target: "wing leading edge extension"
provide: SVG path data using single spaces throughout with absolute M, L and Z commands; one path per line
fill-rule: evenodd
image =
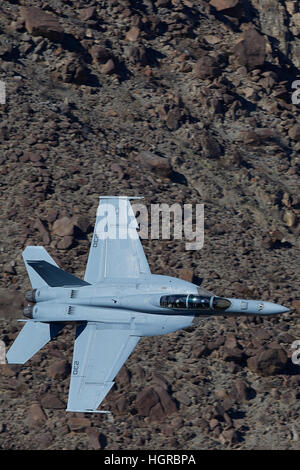
M 108 279 L 117 278 L 137 278 L 151 274 L 150 269 L 137 232 L 138 225 L 130 203 L 130 199 L 136 199 L 125 196 L 123 197 L 101 197 L 99 203 L 93 237 L 91 244 L 84 280 L 92 284 Z
M 113 380 L 139 341 L 140 337 L 131 335 L 129 329 L 122 329 L 117 325 L 113 325 L 109 328 L 104 328 L 102 324 L 91 322 L 77 326 L 73 357 L 69 394 L 67 411 L 78 412 L 102 412 L 97 410 L 98 407 L 114 384 Z

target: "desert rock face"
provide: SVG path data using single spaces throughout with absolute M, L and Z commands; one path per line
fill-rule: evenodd
M 24 294 L 30 287 L 21 254 L 27 245 L 44 245 L 59 266 L 77 276 L 84 275 L 99 195 L 121 195 L 142 196 L 149 210 L 151 204 L 204 204 L 205 232 L 203 249 L 186 250 L 186 239 L 141 240 L 153 274 L 167 274 L 189 280 L 220 296 L 268 300 L 290 306 L 292 312 L 276 318 L 216 317 L 201 321 L 188 329 L 159 337 L 143 338 L 116 378 L 116 383 L 102 405 L 113 412 L 113 421 L 104 415 L 78 415 L 65 412 L 75 329 L 69 326 L 24 365 L 0 365 L 0 449 L 18 449 L 299 449 L 300 369 L 292 360 L 294 342 L 299 339 L 299 261 L 300 201 L 299 197 L 300 95 L 294 82 L 299 78 L 300 56 L 300 9 L 297 1 L 177 0 L 135 1 L 123 0 L 48 2 L 36 0 L 0 3 L 0 68 L 1 92 L 5 81 L 6 102 L 0 104 L 0 236 L 0 338 L 8 349 L 22 327 L 22 310 L 26 304 Z

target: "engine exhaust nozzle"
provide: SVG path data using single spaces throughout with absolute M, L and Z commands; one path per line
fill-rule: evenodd
M 28 306 L 24 308 L 23 315 L 28 318 L 32 319 L 33 317 L 33 308 L 32 306 Z
M 25 295 L 26 300 L 29 302 L 35 303 L 36 301 L 36 290 L 38 289 L 32 289 L 34 290 L 27 291 Z

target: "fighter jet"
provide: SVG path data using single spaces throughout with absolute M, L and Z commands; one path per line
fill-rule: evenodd
M 32 287 L 25 297 L 32 304 L 24 309 L 25 324 L 7 354 L 7 363 L 23 364 L 59 333 L 66 324 L 75 324 L 76 328 L 67 410 L 71 412 L 107 412 L 98 408 L 114 384 L 114 378 L 142 337 L 167 334 L 192 325 L 196 322 L 215 315 L 272 315 L 287 312 L 287 308 L 270 302 L 219 297 L 192 283 L 169 276 L 151 274 L 138 233 L 138 225 L 130 201 L 135 198 L 124 196 L 100 197 L 95 226 L 85 273 L 83 280 L 61 269 L 42 246 L 27 246 L 23 253 L 23 257 Z

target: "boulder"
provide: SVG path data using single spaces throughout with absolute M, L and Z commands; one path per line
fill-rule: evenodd
M 288 359 L 287 354 L 284 349 L 273 349 L 269 348 L 259 352 L 258 354 L 248 359 L 247 364 L 250 370 L 260 375 L 265 376 L 275 375 L 276 374 L 282 372 L 287 364 Z
M 215 59 L 207 55 L 206 55 L 198 59 L 193 68 L 193 72 L 195 77 L 197 78 L 204 79 L 209 78 L 211 79 L 219 76 L 220 74 L 220 68 L 218 64 Z
M 203 131 L 200 136 L 200 143 L 205 157 L 210 158 L 217 159 L 222 156 L 223 151 L 221 146 L 216 138 L 208 133 L 207 131 Z
M 43 241 L 43 244 L 48 245 L 49 245 L 51 240 L 50 237 L 48 230 L 45 225 L 39 217 L 37 217 L 34 225 L 35 226 L 33 227 L 39 231 Z
M 82 416 L 78 417 L 76 416 L 72 416 L 68 418 L 68 426 L 70 430 L 70 431 L 77 432 L 82 432 L 89 428 L 91 424 L 89 419 Z
M 224 347 L 228 349 L 232 349 L 237 347 L 238 345 L 236 337 L 233 333 L 228 333 L 224 344 Z
M 113 413 L 118 414 L 123 414 L 128 412 L 129 402 L 127 398 L 123 396 L 120 397 L 120 398 L 113 402 Z
M 158 386 L 154 388 L 159 397 L 159 399 L 163 409 L 164 415 L 167 416 L 177 411 L 177 407 L 175 402 L 171 395 L 170 394 L 166 389 L 165 387 L 160 387 Z
M 177 270 L 178 276 L 179 278 L 192 283 L 194 278 L 194 270 L 191 268 L 182 268 Z
M 152 372 L 151 376 L 153 384 L 166 390 L 170 389 L 169 388 L 169 384 L 166 378 L 161 374 L 155 371 L 153 372 Z
M 119 385 L 125 387 L 129 385 L 130 383 L 131 376 L 129 371 L 125 364 L 123 365 L 116 378 L 117 383 L 118 387 Z
M 51 14 L 47 13 L 41 9 L 36 7 L 24 7 L 20 7 L 20 12 L 21 16 L 25 22 L 25 26 L 29 34 L 33 36 L 40 36 L 45 37 L 55 42 L 59 42 L 63 40 L 64 36 L 64 31 L 57 18 Z
M 211 5 L 218 11 L 225 15 L 239 18 L 243 15 L 244 11 L 242 3 L 242 0 L 210 0 L 210 5 Z
M 64 59 L 57 64 L 56 69 L 54 73 L 55 78 L 59 79 L 66 83 L 74 83 L 80 85 L 84 84 L 88 81 L 89 75 L 89 71 L 82 58 L 75 53 L 69 53 Z
M 85 234 L 89 231 L 91 227 L 91 223 L 89 218 L 87 216 L 81 215 L 77 215 L 72 218 L 75 227 L 77 227 L 81 232 Z
M 109 59 L 105 64 L 101 65 L 99 69 L 101 73 L 102 73 L 105 75 L 109 75 L 115 72 L 116 71 L 116 67 L 114 62 L 113 59 Z
M 151 408 L 152 408 L 159 402 L 159 398 L 157 394 L 154 389 L 151 387 L 144 390 L 137 395 L 136 401 L 136 405 L 138 412 L 141 416 L 149 416 Z
M 90 6 L 92 7 L 87 7 L 80 10 L 79 11 L 79 16 L 82 21 L 88 21 L 92 19 L 96 16 L 96 7 L 94 6 Z
M 69 235 L 68 236 L 64 236 L 57 244 L 57 248 L 60 249 L 64 250 L 70 248 L 72 246 L 73 242 L 73 236 Z
M 37 445 L 39 450 L 47 449 L 52 443 L 53 442 L 53 438 L 50 432 L 43 432 L 38 434 L 36 437 L 36 441 L 35 439 L 36 445 Z
M 234 398 L 237 402 L 244 402 L 248 400 L 249 399 L 250 389 L 245 381 L 241 379 L 237 379 L 233 384 L 233 388 L 230 394 L 230 397 Z
M 133 26 L 126 34 L 125 38 L 127 41 L 134 42 L 139 38 L 140 34 L 140 30 L 137 26 Z
M 166 124 L 169 130 L 177 130 L 179 127 L 181 117 L 181 112 L 179 108 L 177 107 L 178 108 L 171 109 L 168 113 L 166 119 Z
M 86 432 L 89 438 L 89 448 L 91 448 L 95 450 L 99 450 L 104 448 L 103 441 L 104 443 L 105 439 L 103 435 L 100 431 L 100 430 L 94 427 L 90 427 L 86 429 Z
M 142 165 L 147 169 L 152 171 L 156 174 L 160 176 L 167 177 L 172 173 L 172 167 L 170 161 L 167 157 L 163 157 L 148 151 L 142 151 L 139 155 L 139 159 Z
M 249 145 L 256 146 L 261 145 L 262 140 L 258 133 L 255 130 L 251 129 L 252 130 L 243 131 L 238 134 L 238 140 L 241 141 L 247 145 Z
M 153 387 L 146 389 L 139 393 L 136 400 L 136 404 L 139 414 L 143 416 L 149 416 L 151 422 L 155 421 L 159 421 L 165 417 L 175 412 L 177 409 L 176 403 L 167 390 L 164 387 L 157 386 Z
M 243 33 L 242 39 L 236 44 L 233 51 L 236 57 L 239 64 L 246 67 L 249 71 L 254 69 L 264 64 L 265 59 L 266 55 L 266 41 L 264 36 L 259 33 L 256 29 L 252 28 Z
M 89 50 L 89 52 L 92 58 L 94 64 L 105 64 L 112 56 L 111 52 L 103 46 L 95 44 Z
M 162 406 L 160 402 L 159 402 L 151 408 L 149 415 L 150 422 L 156 422 L 160 421 L 164 418 L 165 414 Z
M 227 444 L 231 445 L 236 444 L 239 442 L 239 437 L 238 433 L 235 429 L 231 428 L 232 429 L 226 429 L 221 433 L 219 437 L 219 441 L 223 444 Z
M 41 406 L 37 403 L 34 403 L 29 406 L 27 414 L 27 424 L 30 428 L 34 428 L 41 427 L 46 421 L 46 416 Z
M 47 392 L 46 394 L 42 396 L 41 401 L 43 403 L 43 407 L 46 409 L 65 409 L 65 403 L 58 397 L 50 392 Z
M 140 44 L 131 44 L 124 48 L 124 51 L 126 56 L 132 64 L 139 64 L 143 66 L 147 65 L 149 62 L 149 58 L 147 52 L 147 50 L 145 46 Z
M 53 225 L 52 231 L 54 235 L 57 235 L 62 237 L 69 236 L 73 235 L 74 229 L 74 221 L 70 218 L 66 216 L 65 216 L 56 220 Z
M 297 218 L 294 212 L 290 210 L 286 210 L 284 213 L 283 218 L 283 220 L 288 227 L 292 227 L 296 225 L 297 219 Z
M 297 141 L 298 143 L 300 140 L 300 124 L 298 123 L 291 127 L 288 133 L 289 137 L 293 140 Z
M 48 372 L 50 376 L 54 379 L 64 379 L 69 375 L 70 371 L 70 366 L 69 362 L 63 359 L 63 360 L 56 361 L 49 366 L 48 368 Z
M 217 11 L 223 11 L 236 6 L 240 3 L 240 0 L 210 0 L 210 5 L 211 5 L 216 8 Z
M 243 362 L 244 356 L 243 350 L 238 347 L 228 348 L 224 347 L 224 350 L 221 350 L 221 354 L 224 361 L 229 362 L 233 362 L 237 364 L 241 364 Z

